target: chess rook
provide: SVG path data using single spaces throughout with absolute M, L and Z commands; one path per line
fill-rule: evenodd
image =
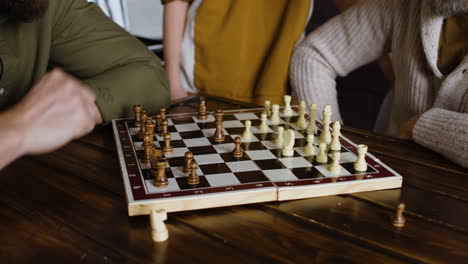
M 202 96 L 201 95 L 199 104 L 198 117 L 196 117 L 200 120 L 206 120 L 208 119 L 208 115 L 206 107 L 205 99 L 206 98 Z
M 216 127 L 213 139 L 216 143 L 221 143 L 225 141 L 225 136 L 223 130 L 222 123 L 223 125 L 223 119 L 224 111 L 220 110 L 217 110 L 215 113 L 215 121 Z
M 242 158 L 243 156 L 244 151 L 243 150 L 241 147 L 241 139 L 240 137 L 236 137 L 234 140 L 235 147 L 233 151 L 233 157 L 236 158 Z
M 142 109 L 141 105 L 135 105 L 134 108 L 135 117 L 134 126 L 136 127 L 140 127 L 140 116 Z
M 198 175 L 197 174 L 198 164 L 197 162 L 193 160 L 190 165 L 191 170 L 187 178 L 187 181 L 189 185 L 198 185 L 200 180 Z
M 367 170 L 367 163 L 365 159 L 365 156 L 367 152 L 368 148 L 366 145 L 361 144 L 357 146 L 357 149 L 358 157 L 354 164 L 354 170 L 360 172 L 366 172 Z

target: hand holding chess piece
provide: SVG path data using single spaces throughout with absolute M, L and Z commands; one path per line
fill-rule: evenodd
M 153 241 L 158 242 L 163 242 L 167 240 L 169 235 L 168 236 L 168 231 L 166 226 L 164 223 L 165 220 L 167 220 L 167 214 L 165 210 L 161 209 L 157 210 L 151 210 L 150 215 L 150 221 L 152 232 L 152 237 Z

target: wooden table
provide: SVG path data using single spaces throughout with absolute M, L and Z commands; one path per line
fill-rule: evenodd
M 403 188 L 399 189 L 323 197 L 284 202 L 274 202 L 169 214 L 167 224 L 170 234 L 169 240 L 163 243 L 152 243 L 148 216 L 128 217 L 122 181 L 110 126 L 105 126 L 51 154 L 21 158 L 0 172 L 0 258 L 2 263 L 50 263 L 58 261 L 62 263 L 304 263 L 326 262 L 347 263 L 390 263 L 409 262 L 468 263 L 468 171 L 446 160 L 441 156 L 410 142 L 348 128 L 342 132 L 354 142 L 368 144 L 370 152 L 404 176 Z M 391 219 L 399 200 L 406 203 L 406 224 L 401 230 L 392 226 Z M 208 110 L 245 108 L 247 105 L 210 97 L 207 103 Z M 191 98 L 174 105 L 170 112 L 196 112 L 197 98 Z

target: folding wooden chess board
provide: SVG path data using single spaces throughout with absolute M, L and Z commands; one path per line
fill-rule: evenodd
M 298 129 L 295 125 L 298 117 L 297 112 L 287 117 L 281 115 L 281 124 L 273 124 L 267 120 L 269 130 L 263 133 L 257 128 L 263 108 L 231 111 L 224 111 L 223 130 L 226 138 L 222 144 L 215 143 L 212 138 L 215 130 L 215 124 L 213 114 L 206 120 L 199 120 L 196 113 L 167 115 L 168 129 L 172 137 L 173 152 L 164 155 L 168 163 L 167 174 L 169 185 L 165 188 L 156 188 L 149 173 L 150 165 L 141 162 L 140 158 L 143 152 L 142 143 L 136 136 L 139 129 L 134 126 L 134 119 L 121 119 L 113 121 L 113 127 L 128 204 L 129 215 L 149 214 L 152 209 L 164 209 L 168 212 L 180 211 L 272 201 L 278 201 L 368 191 L 402 187 L 402 177 L 370 153 L 366 153 L 367 172 L 355 172 L 353 166 L 357 158 L 356 144 L 344 137 L 340 137 L 341 147 L 340 172 L 331 174 L 327 168 L 328 164 L 317 163 L 314 156 L 307 156 L 302 149 L 306 144 L 307 131 Z M 273 142 L 276 136 L 275 132 L 278 126 L 295 130 L 294 157 L 282 157 L 281 150 Z M 199 166 L 197 173 L 200 177 L 200 183 L 195 186 L 187 184 L 187 175 L 183 173 L 184 154 L 190 150 Z M 251 120 L 253 139 L 243 141 L 242 148 L 245 152 L 241 159 L 233 158 L 234 138 L 244 132 L 244 120 Z M 163 145 L 163 138 L 157 134 L 154 139 L 155 146 Z M 319 134 L 323 124 L 318 121 Z M 318 146 L 319 140 L 316 136 L 314 145 Z

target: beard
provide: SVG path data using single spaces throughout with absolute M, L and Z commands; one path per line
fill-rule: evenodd
M 445 17 L 449 17 L 453 16 L 462 15 L 468 13 L 468 0 L 430 0 L 431 5 L 434 12 L 438 15 Z
M 46 12 L 48 7 L 48 0 L 0 0 L 0 15 L 4 15 L 8 17 L 8 18 L 17 22 L 30 22 L 42 18 Z

